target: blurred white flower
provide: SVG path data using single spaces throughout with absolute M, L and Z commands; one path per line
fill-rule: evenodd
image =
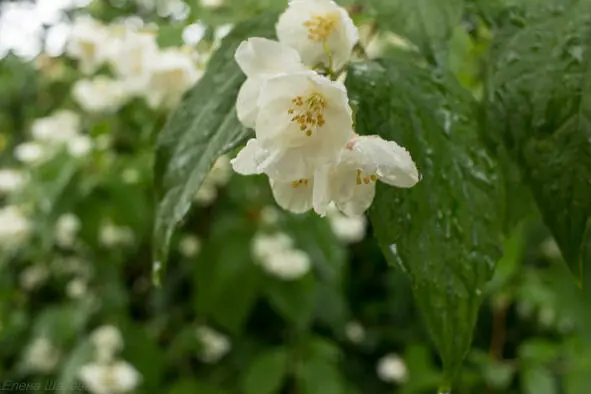
M 124 83 L 126 91 L 132 94 L 136 94 L 142 92 L 146 87 L 149 82 L 150 74 L 154 63 L 158 61 L 158 47 L 155 34 L 151 32 L 141 32 L 125 26 L 115 26 L 111 28 L 111 38 L 114 43 L 111 51 L 109 55 L 109 62 L 115 73 Z
M 270 256 L 292 248 L 294 243 L 293 239 L 285 233 L 277 232 L 278 233 L 270 234 L 258 233 L 253 237 L 252 246 L 253 257 L 257 260 L 261 261 L 265 260 Z
M 311 262 L 309 256 L 304 251 L 297 249 L 288 249 L 272 255 L 262 262 L 262 267 L 270 274 L 284 280 L 295 280 L 300 278 L 309 272 L 311 267 Z
M 271 235 L 261 234 L 256 234 L 252 241 L 252 252 L 256 262 L 269 274 L 284 280 L 295 280 L 305 275 L 311 269 L 311 262 L 309 256 L 304 252 L 293 247 L 293 240 L 287 235 L 283 233 L 276 233 Z
M 335 2 L 328 0 L 291 0 L 288 8 L 280 17 L 276 27 L 277 36 L 282 43 L 291 46 L 299 52 L 304 63 L 310 67 L 316 67 L 320 62 L 334 70 L 338 70 L 348 62 L 351 56 L 353 48 L 359 39 L 359 34 L 356 27 L 345 9 L 339 6 Z
M 196 333 L 197 338 L 201 344 L 202 347 L 198 357 L 205 363 L 216 363 L 230 351 L 231 347 L 230 339 L 224 335 L 209 327 L 203 326 L 197 328 Z
M 366 217 L 364 215 L 352 216 L 346 216 L 339 211 L 333 203 L 331 203 L 328 208 L 327 213 L 327 219 L 328 219 L 333 232 L 341 241 L 348 243 L 353 243 L 361 241 L 365 236 L 367 221 Z
M 182 34 L 183 42 L 188 45 L 195 45 L 199 43 L 203 38 L 207 30 L 207 26 L 201 22 L 197 22 L 188 26 L 184 29 Z
M 79 60 L 79 66 L 81 71 L 86 74 L 91 74 L 98 70 L 104 63 L 107 59 L 109 51 L 110 42 L 107 29 L 101 23 L 89 16 L 78 16 L 74 21 L 66 49 L 66 53 L 71 57 Z
M 59 349 L 56 348 L 48 338 L 42 337 L 38 337 L 33 340 L 25 350 L 24 359 L 24 364 L 27 369 L 33 372 L 43 373 L 46 374 L 52 372 L 59 363 L 61 355 Z
M 280 218 L 280 211 L 274 206 L 265 206 L 261 211 L 260 215 L 261 221 L 264 225 L 271 226 L 277 224 Z
M 231 169 L 230 160 L 227 155 L 222 155 L 217 159 L 209 173 L 204 180 L 195 197 L 196 202 L 203 206 L 207 206 L 214 202 L 218 195 L 217 188 L 226 185 L 231 176 Z
M 87 284 L 85 280 L 81 278 L 75 278 L 68 282 L 66 289 L 66 293 L 69 298 L 74 299 L 79 299 L 84 296 L 87 292 Z
M 120 331 L 117 327 L 110 325 L 106 325 L 98 328 L 93 331 L 90 336 L 91 341 L 95 347 L 96 353 L 96 360 L 102 363 L 107 363 L 112 361 L 117 353 L 123 349 L 124 344 L 123 337 Z
M 0 169 L 0 195 L 14 192 L 22 187 L 25 182 L 25 176 L 19 171 L 11 169 Z
M 79 378 L 85 385 L 89 392 L 93 394 L 121 394 L 133 391 L 137 387 L 141 380 L 141 376 L 134 366 L 124 361 L 117 361 L 110 364 L 93 363 L 82 366 L 79 373 Z
M 217 27 L 214 32 L 214 48 L 220 45 L 222 40 L 233 30 L 234 26 L 233 24 L 229 23 L 225 24 L 223 24 Z
M 31 230 L 31 225 L 29 220 L 17 206 L 11 205 L 0 208 L 0 247 L 5 246 L 9 247 L 18 245 L 27 238 Z
M 92 149 L 93 145 L 93 142 L 91 138 L 85 135 L 78 135 L 68 141 L 67 146 L 68 151 L 71 156 L 78 158 L 86 156 Z
M 80 116 L 74 112 L 67 110 L 58 110 L 51 115 L 46 117 L 40 118 L 34 121 L 31 128 L 31 133 L 34 140 L 52 144 L 59 144 L 67 142 L 78 135 L 80 128 Z
M 355 344 L 360 344 L 365 340 L 366 334 L 364 327 L 360 323 L 356 321 L 351 321 L 346 324 L 345 329 L 345 335 L 349 341 Z
M 195 84 L 199 80 L 202 75 L 202 71 L 197 67 L 190 52 L 174 48 L 170 48 L 160 52 L 151 64 L 149 80 L 146 88 L 145 95 L 148 105 L 152 108 L 175 106 L 180 100 L 185 91 Z
M 196 256 L 199 251 L 200 251 L 201 245 L 199 238 L 193 235 L 185 235 L 180 239 L 178 247 L 179 247 L 179 251 L 184 257 L 188 258 Z
M 408 373 L 406 365 L 404 361 L 396 354 L 389 354 L 381 358 L 378 362 L 377 369 L 377 373 L 380 379 L 386 382 L 392 383 L 403 383 L 407 381 L 408 377 Z
M 209 8 L 216 8 L 220 7 L 224 4 L 224 0 L 199 0 L 200 3 L 202 7 Z
M 55 236 L 57 244 L 63 247 L 70 247 L 74 244 L 76 236 L 81 227 L 81 223 L 79 218 L 75 214 L 67 213 L 60 216 L 56 222 L 55 231 Z
M 110 112 L 118 109 L 128 99 L 128 95 L 123 85 L 120 81 L 114 80 L 104 76 L 100 75 L 90 79 L 78 80 L 72 88 L 72 95 L 79 105 L 86 111 L 90 113 Z
M 36 142 L 25 142 L 20 144 L 16 147 L 14 152 L 16 159 L 23 163 L 28 164 L 38 164 L 46 158 L 46 150 L 40 143 Z
M 117 226 L 112 223 L 108 222 L 103 224 L 100 230 L 99 239 L 101 244 L 106 247 L 112 247 L 126 245 L 130 244 L 134 242 L 134 233 L 130 228 Z
M 36 264 L 28 267 L 20 274 L 20 281 L 21 287 L 25 290 L 30 291 L 35 289 L 42 285 L 47 279 L 49 275 L 49 271 L 46 266 L 40 264 Z

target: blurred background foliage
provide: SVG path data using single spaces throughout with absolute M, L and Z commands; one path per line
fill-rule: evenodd
M 220 159 L 197 196 L 194 207 L 174 238 L 169 267 L 160 290 L 150 285 L 151 235 L 155 207 L 152 174 L 154 140 L 170 108 L 150 105 L 142 96 L 131 97 L 107 110 L 91 111 L 72 93 L 73 85 L 85 78 L 77 62 L 49 41 L 58 26 L 69 26 L 77 14 L 88 13 L 105 25 L 121 24 L 130 29 L 146 28 L 155 32 L 160 48 L 191 47 L 198 70 L 206 69 L 209 56 L 232 25 L 269 9 L 284 10 L 285 0 L 161 1 L 155 0 L 67 1 L 51 20 L 41 21 L 33 34 L 24 24 L 8 29 L 8 18 L 23 17 L 15 9 L 47 16 L 47 1 L 0 3 L 0 46 L 0 210 L 0 390 L 16 390 L 15 382 L 26 383 L 28 392 L 46 392 L 48 383 L 64 392 L 85 388 L 90 393 L 259 394 L 286 393 L 318 394 L 393 393 L 415 394 L 436 392 L 441 378 L 440 364 L 414 302 L 408 281 L 399 267 L 387 265 L 364 218 L 347 219 L 335 213 L 324 219 L 311 215 L 291 215 L 276 208 L 265 179 L 231 175 L 226 157 Z M 591 312 L 588 289 L 577 289 L 528 192 L 514 185 L 508 216 L 517 222 L 504 239 L 504 254 L 488 287 L 468 357 L 454 393 L 584 394 L 591 388 Z M 359 25 L 369 57 L 394 55 L 402 48 L 421 48 L 433 62 L 446 65 L 477 98 L 482 98 L 487 50 L 501 20 L 521 17 L 513 0 L 431 2 L 424 0 L 343 0 Z M 78 115 L 77 132 L 56 148 L 32 134 L 35 122 L 65 109 Z M 292 256 L 293 267 L 286 267 L 272 258 L 274 253 Z M 21 33 L 30 40 L 23 48 L 14 44 Z M 113 75 L 108 67 L 100 67 L 98 74 Z M 429 41 L 417 30 L 427 28 Z M 51 132 L 67 126 L 58 122 Z

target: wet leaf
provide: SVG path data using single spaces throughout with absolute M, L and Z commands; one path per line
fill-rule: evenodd
M 422 179 L 416 187 L 406 190 L 380 185 L 370 215 L 376 236 L 388 261 L 401 268 L 410 278 L 414 293 L 442 359 L 448 380 L 452 380 L 457 374 L 471 342 L 472 333 L 485 284 L 490 279 L 499 254 L 500 215 L 497 203 L 500 199 L 498 176 L 492 162 L 478 138 L 473 99 L 451 77 L 432 74 L 420 68 L 408 57 L 401 56 L 394 60 L 354 64 L 350 70 L 347 84 L 351 99 L 358 104 L 357 120 L 357 132 L 361 134 L 379 134 L 384 138 L 396 141 L 410 151 L 422 175 Z
M 580 284 L 582 276 L 585 233 L 588 229 L 591 212 L 591 182 L 589 176 L 591 169 L 591 60 L 589 40 L 591 33 L 591 12 L 587 2 L 582 1 L 578 7 L 548 7 L 544 18 L 537 8 L 535 21 L 522 28 L 506 26 L 493 43 L 491 71 L 489 77 L 489 89 L 487 97 L 487 129 L 484 133 L 497 141 L 499 151 L 505 151 L 516 164 L 526 185 L 530 188 L 545 222 L 555 238 L 568 265 Z
M 234 60 L 234 53 L 241 41 L 253 36 L 273 36 L 276 14 L 261 16 L 238 25 L 223 42 L 222 46 L 214 56 L 208 66 L 208 71 L 196 86 L 190 90 L 179 107 L 170 118 L 158 138 L 155 168 L 155 184 L 159 201 L 153 237 L 154 245 L 154 281 L 159 282 L 160 271 L 164 269 L 167 261 L 170 240 L 175 227 L 186 215 L 199 188 L 218 157 L 237 146 L 247 138 L 250 132 L 238 122 L 235 112 L 235 100 L 244 77 Z

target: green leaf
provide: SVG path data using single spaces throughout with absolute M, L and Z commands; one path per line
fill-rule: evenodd
M 541 367 L 527 368 L 523 373 L 521 382 L 522 388 L 524 394 L 554 394 L 558 393 L 558 388 L 556 380 L 552 373 L 548 369 Z
M 447 42 L 451 36 L 454 29 L 460 22 L 464 6 L 464 0 L 448 0 L 444 1 L 430 0 L 371 0 L 371 4 L 375 10 L 377 20 L 379 24 L 397 33 L 407 37 L 415 44 L 428 59 L 438 64 L 444 64 Z
M 401 56 L 395 60 L 358 63 L 350 68 L 347 84 L 352 101 L 357 103 L 357 132 L 361 134 L 378 134 L 384 138 L 396 141 L 409 150 L 422 175 L 421 183 L 410 189 L 399 189 L 380 184 L 370 215 L 375 234 L 387 259 L 399 266 L 410 278 L 415 296 L 440 354 L 448 380 L 454 379 L 471 344 L 472 333 L 485 284 L 491 277 L 495 263 L 499 257 L 499 240 L 500 228 L 497 202 L 500 197 L 497 175 L 492 162 L 478 138 L 473 99 L 450 78 L 423 70 L 408 58 Z
M 500 151 L 505 150 L 519 168 L 524 181 L 532 191 L 543 218 L 556 240 L 568 265 L 581 285 L 585 234 L 590 227 L 591 205 L 591 183 L 588 178 L 591 171 L 591 46 L 588 38 L 591 33 L 591 13 L 588 2 L 582 1 L 579 6 L 546 8 L 546 16 L 541 18 L 541 11 L 536 14 L 536 21 L 521 29 L 509 26 L 502 30 L 493 42 L 492 63 L 488 86 L 485 134 L 496 140 Z
M 278 314 L 287 320 L 289 324 L 293 325 L 299 330 L 305 330 L 311 322 L 315 310 L 316 292 L 316 279 L 312 274 L 308 274 L 298 280 L 290 281 L 285 281 L 274 278 L 269 278 L 269 282 L 266 285 L 267 298 L 270 304 Z
M 157 284 L 160 278 L 160 272 L 166 265 L 170 241 L 175 227 L 184 217 L 190 209 L 191 203 L 201 184 L 218 157 L 234 148 L 248 137 L 249 131 L 240 124 L 235 113 L 235 100 L 239 89 L 245 78 L 234 60 L 234 53 L 241 41 L 253 36 L 272 36 L 276 15 L 272 14 L 253 19 L 238 25 L 234 30 L 223 42 L 222 46 L 212 58 L 205 75 L 200 81 L 188 94 L 175 112 L 170 118 L 158 138 L 155 168 L 155 184 L 159 200 L 153 237 L 154 249 L 154 279 Z
M 244 394 L 271 394 L 279 392 L 287 371 L 288 363 L 288 354 L 285 348 L 279 348 L 264 352 L 256 356 L 246 371 L 242 383 L 242 387 Z
M 302 361 L 298 368 L 297 375 L 298 385 L 301 389 L 302 394 L 342 394 L 345 390 L 347 386 L 339 368 L 339 349 L 331 343 L 317 338 L 313 338 L 305 344 Z

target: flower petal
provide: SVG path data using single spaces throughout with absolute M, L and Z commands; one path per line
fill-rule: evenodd
M 376 174 L 380 180 L 390 185 L 405 188 L 413 187 L 419 180 L 419 174 L 416 166 L 409 152 L 394 141 L 387 141 L 377 136 L 360 136 L 353 139 L 350 146 L 356 161 L 358 161 L 365 172 L 371 174 Z
M 252 37 L 246 41 L 242 42 L 235 53 L 235 59 L 242 70 L 249 78 L 282 73 L 301 71 L 306 69 L 301 62 L 298 52 L 292 48 L 275 41 L 258 37 Z
M 352 195 L 348 198 L 340 198 L 335 200 L 335 203 L 339 210 L 348 216 L 353 217 L 363 214 L 371 205 L 375 196 L 375 189 L 376 185 L 373 181 L 367 184 L 363 183 L 354 186 Z
M 331 173 L 332 168 L 328 165 L 324 165 L 317 170 L 314 175 L 313 200 L 313 207 L 315 212 L 321 216 L 325 216 L 329 205 L 331 201 Z
M 313 195 L 313 183 L 311 179 L 306 184 L 304 183 L 298 184 L 296 188 L 292 182 L 277 181 L 270 179 L 270 183 L 273 195 L 278 205 L 288 211 L 295 213 L 303 213 L 310 210 L 313 205 L 312 201 Z
M 254 128 L 256 123 L 256 119 L 258 112 L 258 107 L 257 103 L 260 92 L 260 81 L 254 78 L 248 78 L 242 86 L 238 94 L 236 105 L 237 114 L 238 118 L 245 127 L 250 128 Z
M 234 171 L 240 174 L 245 175 L 261 174 L 262 172 L 260 165 L 268 156 L 268 152 L 264 150 L 259 141 L 253 138 L 248 141 L 246 146 L 241 150 L 235 158 L 231 160 L 231 164 Z

